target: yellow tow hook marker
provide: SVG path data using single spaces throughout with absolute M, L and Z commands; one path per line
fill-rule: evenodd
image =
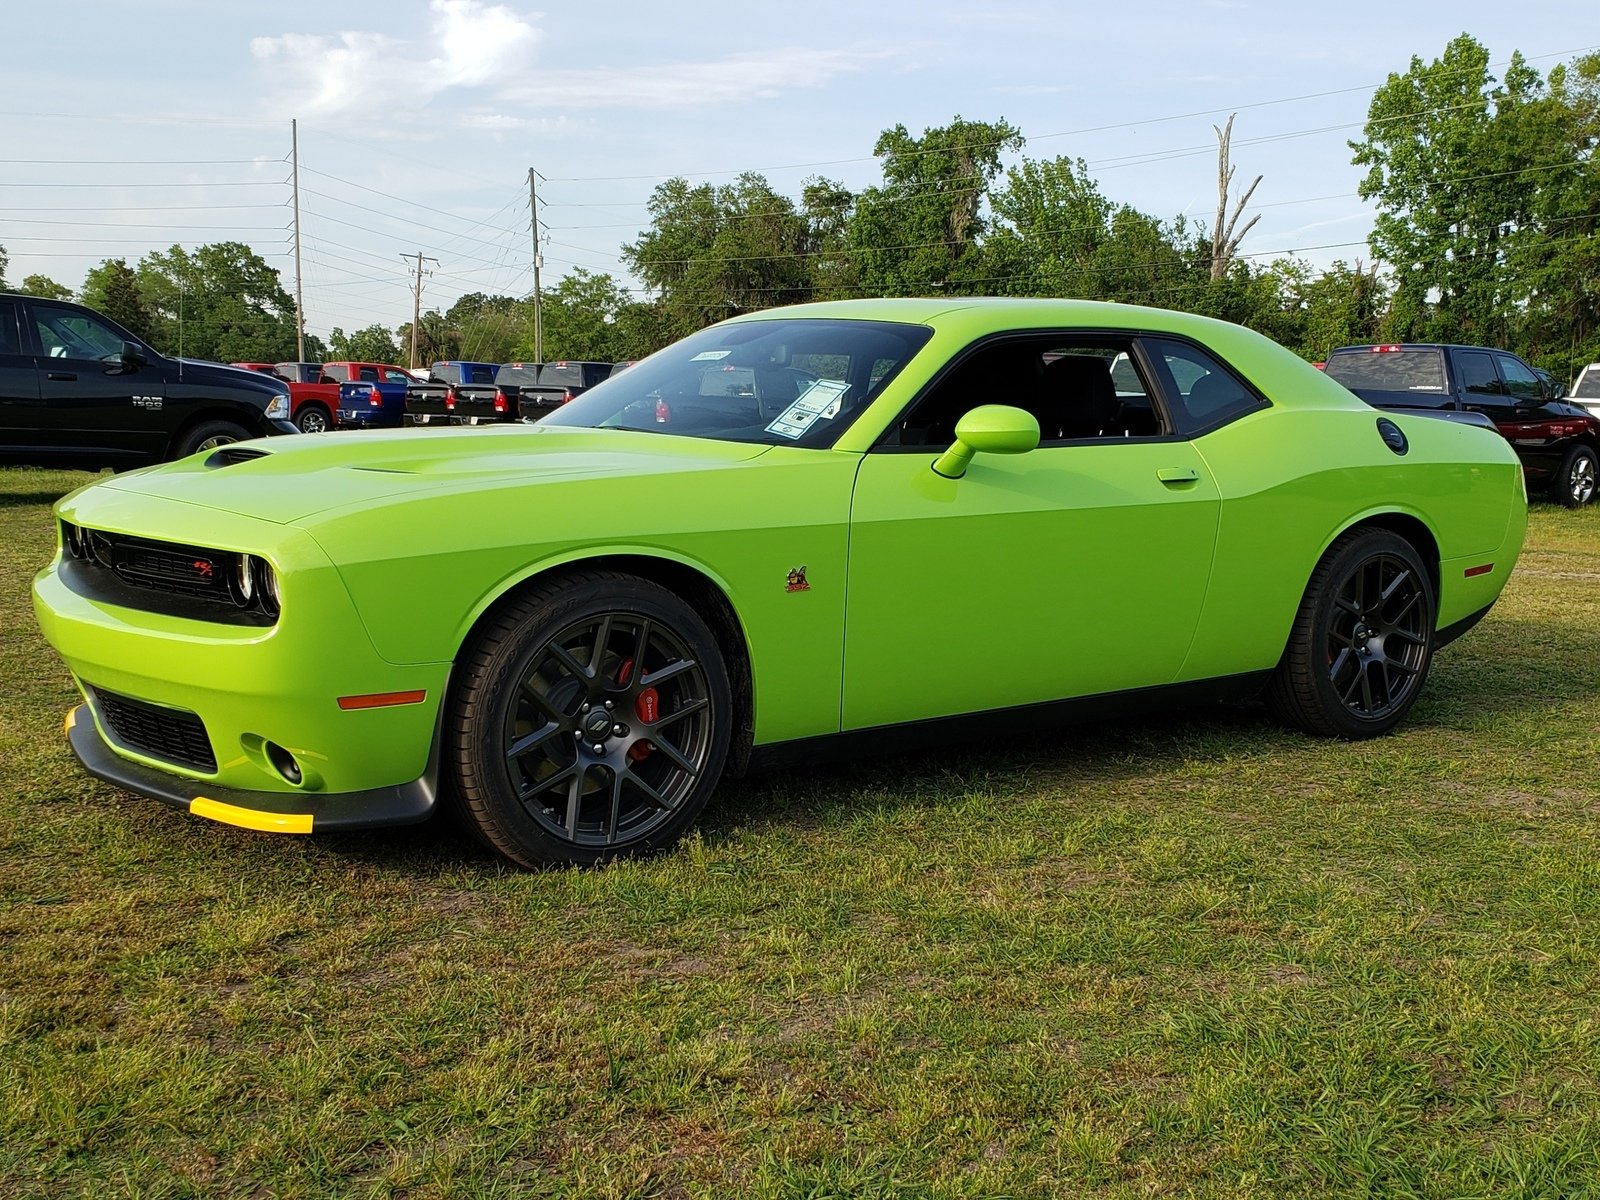
M 77 709 L 73 708 L 68 710 L 64 717 L 63 730 L 63 734 L 69 734 L 74 727 Z
M 235 806 L 201 796 L 193 799 L 188 807 L 191 814 L 222 823 L 261 832 L 295 834 L 308 834 L 312 832 L 313 818 L 312 814 L 279 814 Z

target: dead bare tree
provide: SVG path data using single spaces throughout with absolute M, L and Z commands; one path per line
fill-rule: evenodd
M 1217 214 L 1212 234 L 1211 280 L 1216 281 L 1224 277 L 1241 241 L 1259 219 L 1259 214 L 1251 217 L 1241 230 L 1234 231 L 1251 196 L 1263 178 L 1260 174 L 1237 199 L 1230 218 L 1228 213 L 1229 191 L 1236 168 L 1229 163 L 1229 150 L 1232 127 L 1236 114 L 1232 114 L 1224 127 L 1214 127 L 1219 143 L 1219 164 L 1218 173 L 1219 197 Z

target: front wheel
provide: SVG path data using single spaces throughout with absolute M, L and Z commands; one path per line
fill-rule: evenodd
M 228 444 L 249 439 L 252 435 L 246 429 L 232 422 L 219 420 L 204 422 L 187 431 L 178 442 L 173 457 L 179 459 Z
M 1595 496 L 1597 475 L 1597 456 L 1593 449 L 1584 445 L 1576 445 L 1568 451 L 1552 483 L 1551 496 L 1555 502 L 1567 507 L 1580 507 L 1590 502 Z
M 1286 650 L 1266 693 L 1269 706 L 1285 722 L 1315 734 L 1352 739 L 1370 738 L 1389 731 L 1406 715 L 1422 689 L 1432 659 L 1436 605 L 1433 583 L 1415 549 L 1403 538 L 1385 529 L 1364 529 L 1348 532 L 1333 543 L 1313 574 L 1294 621 Z
M 458 799 L 470 826 L 487 845 L 520 866 L 587 865 L 666 849 L 689 828 L 715 789 L 726 759 L 732 728 L 732 691 L 714 635 L 693 608 L 675 594 L 645 579 L 593 570 L 538 585 L 493 617 L 464 653 L 448 710 L 446 733 Z

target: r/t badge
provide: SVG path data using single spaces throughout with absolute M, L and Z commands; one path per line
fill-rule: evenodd
M 804 564 L 789 571 L 787 576 L 786 591 L 792 593 L 810 590 L 810 584 L 807 578 L 807 568 Z

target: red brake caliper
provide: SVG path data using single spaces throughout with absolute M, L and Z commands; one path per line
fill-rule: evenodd
M 659 696 L 657 690 L 652 687 L 643 689 L 636 698 L 635 710 L 639 720 L 646 723 L 653 723 L 659 718 Z M 645 740 L 639 740 L 631 746 L 628 752 L 630 760 L 637 762 L 642 761 L 654 751 L 653 745 Z M 634 661 L 631 657 L 624 660 L 619 672 L 617 681 L 619 685 L 626 685 L 631 677 Z

